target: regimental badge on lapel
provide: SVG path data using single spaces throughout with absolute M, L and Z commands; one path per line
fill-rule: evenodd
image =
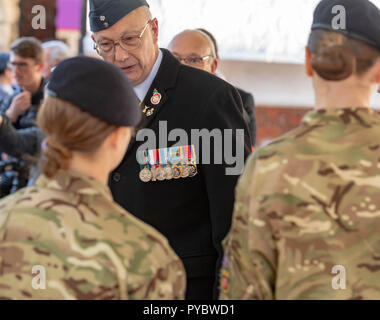
M 150 108 L 150 110 L 148 106 L 145 106 L 143 110 L 142 111 L 148 118 L 149 116 L 150 118 L 151 114 L 152 116 L 155 110 L 154 108 Z
M 154 89 L 152 98 L 151 99 L 151 103 L 154 105 L 158 105 L 160 103 L 162 96 L 157 90 L 158 89 Z
M 146 116 L 149 117 L 152 115 L 153 115 L 155 109 L 153 108 L 150 109 L 146 112 Z

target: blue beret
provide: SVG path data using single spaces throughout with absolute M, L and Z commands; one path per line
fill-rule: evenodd
M 313 22 L 312 26 L 312 30 L 321 29 L 342 33 L 346 36 L 364 41 L 378 49 L 380 49 L 380 13 L 378 8 L 374 4 L 367 0 L 322 0 L 315 9 Z M 346 17 L 346 29 L 335 29 L 333 25 L 334 18 L 338 16 L 340 10 L 333 10 L 335 6 L 344 6 Z
M 128 78 L 121 69 L 103 60 L 82 56 L 67 59 L 58 64 L 54 70 L 47 85 L 47 94 L 54 97 L 64 100 L 73 104 L 82 110 L 112 125 L 121 126 L 134 126 L 138 124 L 141 119 L 141 109 L 139 105 L 138 99 Z
M 0 73 L 2 73 L 8 68 L 8 64 L 10 57 L 9 53 L 5 52 L 0 52 Z
M 125 16 L 134 10 L 142 6 L 149 6 L 145 0 L 90 0 L 90 10 L 89 14 L 90 26 L 92 32 L 97 32 L 109 28 L 120 20 Z

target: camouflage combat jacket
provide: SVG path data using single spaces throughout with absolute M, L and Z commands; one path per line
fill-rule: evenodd
M 23 189 L 17 193 L 0 201 L 0 299 L 163 299 L 184 299 L 185 273 L 182 263 L 161 234 L 151 227 L 132 216 L 114 202 L 108 187 L 91 178 L 70 172 L 59 172 L 52 180 L 42 175 L 37 181 L 36 186 Z
M 222 299 L 380 299 L 380 116 L 370 109 L 356 108 L 354 109 L 318 110 L 308 113 L 300 126 L 269 145 L 260 149 L 249 159 L 244 173 L 237 186 L 232 228 L 223 243 L 225 251 L 220 283 Z

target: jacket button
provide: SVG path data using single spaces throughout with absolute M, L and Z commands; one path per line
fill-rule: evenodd
M 113 174 L 113 179 L 115 182 L 119 182 L 121 178 L 120 173 L 117 172 Z

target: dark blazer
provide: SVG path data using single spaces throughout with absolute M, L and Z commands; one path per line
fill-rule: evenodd
M 257 129 L 256 124 L 255 108 L 254 99 L 253 95 L 239 88 L 237 88 L 238 91 L 241 97 L 243 104 L 243 106 L 247 113 L 249 118 L 248 120 L 248 124 L 251 137 L 252 145 L 255 146 L 256 140 Z
M 221 242 L 229 231 L 233 209 L 234 197 L 234 189 L 239 175 L 226 175 L 225 170 L 228 166 L 223 159 L 222 164 L 199 164 L 196 177 L 145 183 L 139 180 L 140 167 L 136 159 L 136 152 L 143 142 L 133 139 L 121 164 L 110 176 L 110 185 L 115 201 L 131 213 L 154 227 L 167 237 L 172 247 L 183 261 L 187 275 L 186 299 L 210 299 L 217 297 L 217 281 L 222 254 Z M 236 89 L 226 82 L 206 72 L 182 65 L 166 49 L 162 49 L 163 59 L 157 75 L 152 84 L 143 102 L 143 106 L 155 109 L 151 116 L 143 116 L 142 128 L 152 129 L 157 137 L 157 147 L 167 147 L 159 142 L 159 121 L 167 121 L 167 132 L 179 128 L 184 129 L 190 139 L 192 129 L 243 129 L 242 146 L 244 153 L 241 157 L 243 162 L 250 153 L 250 139 L 247 126 L 242 116 L 243 107 Z M 151 99 L 155 89 L 163 96 L 157 106 L 152 104 Z M 199 148 L 198 160 L 204 156 L 203 150 Z M 163 132 L 160 137 L 167 139 L 167 133 Z M 180 145 L 187 145 L 192 143 L 182 141 Z M 211 160 L 215 154 L 212 146 Z M 176 142 L 168 142 L 169 148 Z M 235 130 L 233 137 L 235 142 Z

